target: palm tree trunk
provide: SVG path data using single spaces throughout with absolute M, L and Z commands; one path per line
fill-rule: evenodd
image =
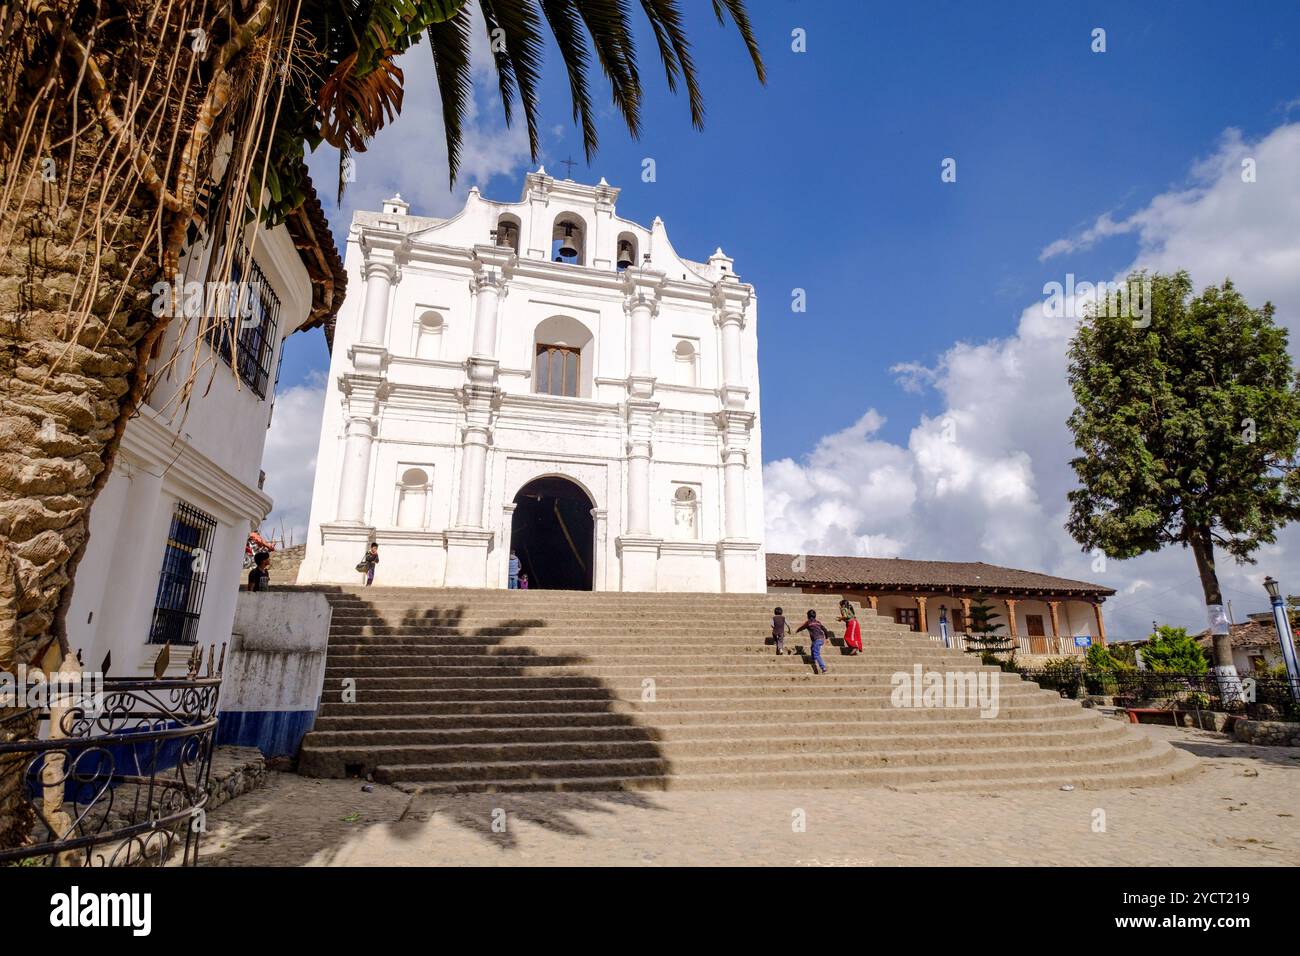
M 148 246 L 153 213 L 142 205 L 124 212 L 113 224 L 118 240 L 100 249 L 99 293 L 81 328 L 70 335 L 68 292 L 75 286 L 81 261 L 77 246 L 88 240 L 76 235 L 80 196 L 60 210 L 53 203 L 55 189 L 37 177 L 37 194 L 24 198 L 28 225 L 0 264 L 0 345 L 0 536 L 0 565 L 7 587 L 0 591 L 0 669 L 16 674 L 19 664 L 35 668 L 53 641 L 67 645 L 62 619 L 74 571 L 87 541 L 89 508 L 105 482 L 125 424 L 135 406 L 129 399 L 141 367 L 141 345 L 157 322 L 150 311 L 150 288 L 160 269 L 152 262 L 135 263 L 133 252 Z M 32 823 L 19 812 L 17 762 L 0 760 L 0 846 L 11 845 Z M 34 717 L 0 711 L 9 739 L 35 732 Z
M 238 41 L 227 41 L 206 66 L 196 67 L 187 40 L 205 5 L 182 0 L 162 8 L 146 0 L 122 0 L 102 6 L 75 0 L 29 0 L 5 8 L 9 50 L 0 50 L 0 90 L 10 101 L 0 126 L 0 435 L 0 671 L 39 666 L 53 644 L 68 652 L 65 622 L 73 575 L 87 544 L 89 509 L 106 482 L 126 425 L 144 398 L 149 357 L 169 320 L 154 314 L 152 287 L 175 270 L 176 256 L 195 207 L 195 168 L 214 120 L 229 100 L 208 93 L 248 42 L 271 21 L 269 0 L 259 0 Z M 0 757 L 0 848 L 26 841 L 34 819 L 22 798 L 19 759 Z M 0 740 L 30 738 L 36 731 L 35 713 L 0 707 Z

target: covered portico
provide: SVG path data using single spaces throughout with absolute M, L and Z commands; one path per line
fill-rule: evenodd
M 1091 644 L 1107 643 L 1101 603 L 1115 591 L 1101 585 L 977 562 L 951 562 L 768 553 L 767 560 L 768 590 L 841 595 L 937 640 L 941 638 L 945 619 L 950 645 L 964 650 L 973 605 L 980 599 L 992 607 L 1003 636 L 1010 639 L 1021 655 L 1050 656 L 1083 655 Z

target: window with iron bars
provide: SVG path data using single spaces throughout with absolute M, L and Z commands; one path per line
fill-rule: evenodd
M 237 373 L 240 380 L 260 398 L 265 398 L 270 380 L 270 362 L 276 343 L 280 302 L 256 261 L 248 257 L 241 242 L 234 253 L 230 276 L 231 291 L 224 313 L 209 317 L 207 336 L 210 345 Z M 236 321 L 240 301 L 247 301 L 251 307 L 251 316 Z M 245 261 L 248 266 L 249 275 L 246 288 L 243 276 Z M 232 361 L 232 339 L 236 338 L 235 347 L 236 361 Z M 216 261 L 220 261 L 222 253 L 218 251 Z
M 213 537 L 217 523 L 215 519 L 184 502 L 177 502 L 166 543 L 148 644 L 194 645 L 197 641 L 197 628 L 202 606 Z

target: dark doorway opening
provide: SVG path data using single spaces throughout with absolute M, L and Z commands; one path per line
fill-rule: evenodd
M 594 520 L 591 514 L 593 503 L 578 485 L 564 478 L 549 476 L 530 481 L 516 496 L 511 533 L 511 547 L 520 560 L 522 573 L 527 574 L 529 589 L 592 590 Z

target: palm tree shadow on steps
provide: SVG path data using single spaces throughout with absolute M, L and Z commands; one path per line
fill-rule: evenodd
M 548 624 L 540 618 L 511 618 L 469 629 L 464 622 L 471 609 L 466 605 L 407 609 L 394 626 L 373 600 L 347 592 L 329 595 L 335 611 L 327 660 L 327 688 L 344 676 L 339 668 L 356 663 L 356 704 L 323 700 L 315 728 L 303 743 L 303 768 L 308 775 L 366 777 L 414 794 L 400 820 L 387 825 L 398 839 L 414 839 L 423 831 L 410 822 L 439 813 L 505 851 L 517 846 L 513 827 L 524 821 L 574 838 L 589 835 L 575 818 L 581 812 L 614 812 L 616 807 L 661 808 L 641 790 L 665 789 L 673 766 L 660 747 L 661 731 L 639 719 L 631 702 L 601 677 L 582 673 L 583 667 L 598 663 L 584 654 L 550 654 L 544 645 L 511 642 Z M 396 686 L 367 687 L 368 655 L 407 656 L 395 665 L 402 677 Z M 581 776 L 609 778 L 610 789 L 568 789 L 566 782 Z M 312 761 L 311 750 L 318 746 L 343 749 L 331 762 Z M 493 809 L 506 810 L 506 832 L 493 832 Z M 635 790 L 622 784 L 627 777 L 636 777 Z M 343 651 L 361 656 L 340 661 Z

